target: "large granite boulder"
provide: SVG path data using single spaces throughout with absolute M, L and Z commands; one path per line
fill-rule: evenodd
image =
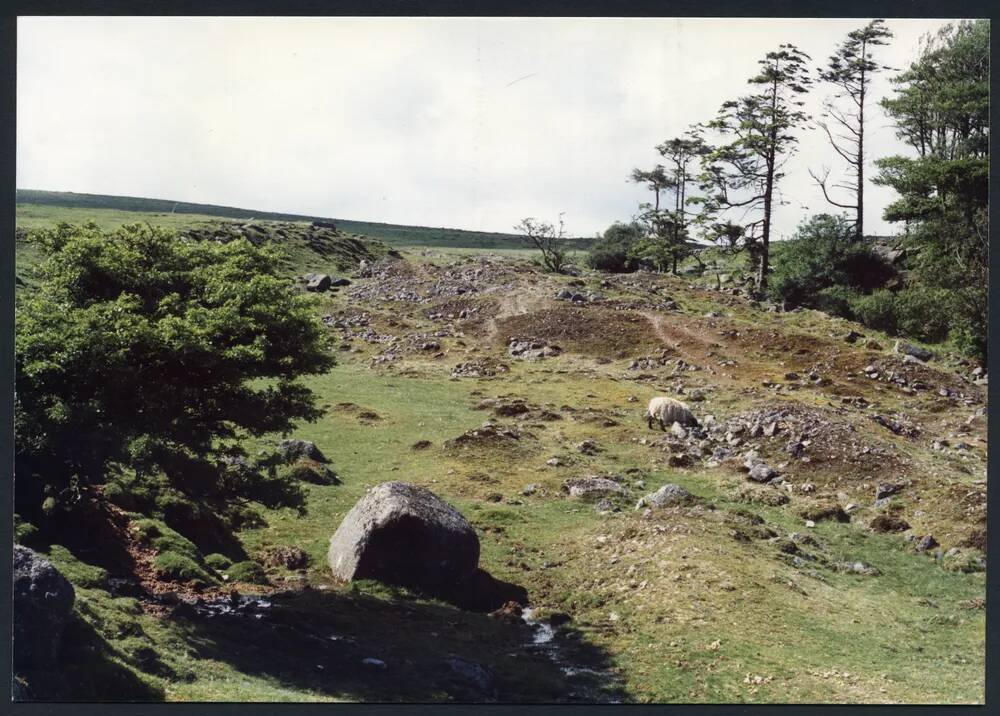
M 371 579 L 412 588 L 436 596 L 450 598 L 476 575 L 480 550 L 479 540 L 473 528 L 455 508 L 423 487 L 399 482 L 387 482 L 371 488 L 346 515 L 330 542 L 328 561 L 334 576 L 342 580 Z
M 56 665 L 59 647 L 63 632 L 72 612 L 75 595 L 72 585 L 50 562 L 31 550 L 20 545 L 15 545 L 13 567 L 13 652 L 15 669 L 50 669 Z

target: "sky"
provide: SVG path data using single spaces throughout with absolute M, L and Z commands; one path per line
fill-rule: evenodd
M 850 30 L 863 26 L 869 19 L 335 18 L 98 18 L 23 17 L 18 19 L 17 187 L 158 198 L 357 220 L 507 232 L 525 216 L 554 221 L 562 212 L 568 234 L 588 237 L 634 215 L 649 192 L 626 180 L 634 167 L 651 168 L 659 159 L 654 146 L 714 116 L 722 102 L 747 92 L 759 59 L 782 43 L 792 42 L 821 64 Z M 835 210 L 824 202 L 806 169 L 843 168 L 819 128 L 800 132 L 799 152 L 789 163 L 774 221 L 777 238 L 788 237 L 806 215 Z M 878 50 L 877 61 L 902 70 L 915 58 L 921 36 L 947 21 L 890 19 L 893 43 Z M 867 158 L 907 152 L 873 101 L 867 128 Z M 865 233 L 892 234 L 896 229 L 880 218 L 893 192 L 867 183 Z M 816 115 L 832 87 L 819 85 L 808 96 L 806 109 Z M 877 76 L 872 91 L 875 99 L 891 92 L 887 72 Z

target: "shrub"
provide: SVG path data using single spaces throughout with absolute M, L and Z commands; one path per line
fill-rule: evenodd
M 902 335 L 926 342 L 939 342 L 947 337 L 951 328 L 954 311 L 952 293 L 946 289 L 940 289 L 923 286 L 912 286 L 897 292 L 881 290 L 866 296 L 859 296 L 851 301 L 851 312 L 865 325 L 892 335 Z
M 635 222 L 628 224 L 617 222 L 607 229 L 604 233 L 592 246 L 587 258 L 587 263 L 592 269 L 615 273 L 621 273 L 635 271 L 640 263 L 630 255 L 630 251 L 636 242 L 643 238 L 644 232 L 641 226 Z
M 898 329 L 895 294 L 887 290 L 880 290 L 866 296 L 857 297 L 851 304 L 851 310 L 860 322 L 869 327 L 891 334 L 898 334 Z
M 242 435 L 289 431 L 297 420 L 319 418 L 314 395 L 296 378 L 326 371 L 333 363 L 322 328 L 315 318 L 312 298 L 299 294 L 280 273 L 282 257 L 273 246 L 255 246 L 243 238 L 227 242 L 183 240 L 168 230 L 133 224 L 106 233 L 93 224 L 81 227 L 66 224 L 32 235 L 46 257 L 38 268 L 39 286 L 17 295 L 15 362 L 17 393 L 15 401 L 16 445 L 17 498 L 26 517 L 37 513 L 44 497 L 40 475 L 57 476 L 63 483 L 102 484 L 118 465 L 167 475 L 175 487 L 195 498 L 213 487 L 211 470 L 193 471 L 193 462 L 214 468 L 216 457 Z
M 823 289 L 816 294 L 813 300 L 813 308 L 829 314 L 846 318 L 855 318 L 851 303 L 861 295 L 857 291 L 849 287 L 836 285 Z
M 228 568 L 227 573 L 230 580 L 240 582 L 254 584 L 268 584 L 267 576 L 263 567 L 256 562 L 249 560 L 233 564 Z
M 884 286 L 895 274 L 894 270 L 868 246 L 854 241 L 852 224 L 843 217 L 821 214 L 812 217 L 800 224 L 794 238 L 781 247 L 774 257 L 774 272 L 769 281 L 769 293 L 773 299 L 785 302 L 791 307 L 803 305 L 819 309 L 825 298 L 820 295 L 824 290 L 839 286 L 865 292 Z M 845 308 L 840 296 L 826 296 L 825 300 L 841 310 Z
M 224 555 L 217 553 L 213 553 L 206 556 L 204 559 L 205 564 L 210 568 L 217 572 L 222 572 L 231 566 L 232 562 L 229 558 Z

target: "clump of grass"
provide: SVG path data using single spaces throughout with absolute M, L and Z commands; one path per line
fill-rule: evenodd
M 173 553 L 186 558 L 196 563 L 203 562 L 202 554 L 193 543 L 182 535 L 158 520 L 148 518 L 136 521 L 133 525 L 141 544 L 154 548 L 158 553 Z
M 226 570 L 230 581 L 242 582 L 252 584 L 268 584 L 267 576 L 263 567 L 256 562 L 249 560 L 233 564 Z
M 199 563 L 184 555 L 174 552 L 163 552 L 155 557 L 154 566 L 159 577 L 173 581 L 190 582 L 196 585 L 207 586 L 217 582 Z
M 232 561 L 226 556 L 219 553 L 213 553 L 205 556 L 204 561 L 207 566 L 217 572 L 221 572 L 228 568 L 232 565 Z

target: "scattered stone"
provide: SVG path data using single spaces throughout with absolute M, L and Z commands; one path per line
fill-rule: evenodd
M 896 341 L 893 352 L 910 356 L 924 362 L 932 360 L 935 354 L 928 350 L 903 341 Z
M 855 343 L 859 339 L 864 337 L 864 335 L 860 333 L 853 330 L 850 330 L 848 334 L 846 335 L 844 340 L 848 343 Z
M 875 499 L 878 500 L 897 494 L 904 489 L 905 485 L 897 483 L 881 482 L 877 484 L 875 492 Z
M 593 455 L 601 451 L 595 441 L 588 439 L 579 443 L 575 446 L 576 450 L 582 454 L 587 455 Z
M 572 497 L 586 498 L 612 494 L 626 494 L 626 489 L 619 483 L 611 479 L 592 476 L 580 478 L 573 478 L 566 480 L 561 489 Z
M 330 276 L 325 274 L 318 274 L 309 279 L 305 290 L 312 292 L 320 292 L 328 290 L 331 286 L 332 280 Z
M 321 463 L 328 463 L 327 459 L 314 443 L 310 441 L 297 439 L 284 439 L 279 443 L 278 452 L 286 462 L 293 462 L 301 458 L 306 458 Z
M 423 450 L 432 446 L 432 442 L 428 440 L 419 440 L 411 446 L 411 449 L 416 450 Z
M 283 546 L 285 547 L 276 547 L 266 550 L 262 558 L 263 564 L 273 567 L 284 567 L 290 569 L 302 569 L 308 566 L 309 560 L 308 554 L 302 549 L 295 547 Z
M 595 511 L 599 514 L 606 514 L 619 511 L 619 508 L 613 504 L 611 500 L 607 498 L 602 498 L 595 506 Z
M 674 484 L 666 484 L 654 492 L 640 499 L 636 506 L 637 510 L 647 507 L 660 508 L 670 506 L 686 504 L 692 500 L 692 496 L 690 492 L 681 486 Z
M 361 661 L 363 666 L 384 670 L 387 668 L 387 664 L 383 660 L 371 657 L 365 658 Z
M 540 487 L 537 483 L 532 483 L 527 485 L 522 489 L 521 494 L 525 496 L 529 496 L 536 493 Z
M 773 468 L 762 462 L 753 465 L 748 474 L 748 478 L 756 482 L 763 483 L 769 482 L 779 475 Z
M 932 535 L 926 535 L 919 538 L 915 547 L 916 551 L 921 553 L 926 552 L 940 545 Z

